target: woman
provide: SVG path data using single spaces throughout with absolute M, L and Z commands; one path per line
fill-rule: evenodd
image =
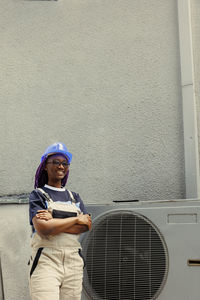
M 80 234 L 91 229 L 91 218 L 88 214 L 78 193 L 68 191 L 65 187 L 69 173 L 69 168 L 73 155 L 69 153 L 65 145 L 61 143 L 55 143 L 47 148 L 41 158 L 41 162 L 36 172 L 35 179 L 35 188 L 30 195 L 30 223 L 33 227 L 32 250 L 32 255 L 30 263 L 30 291 L 32 300 L 80 300 L 81 296 L 83 269 L 84 263 L 81 254 L 81 248 L 78 239 Z

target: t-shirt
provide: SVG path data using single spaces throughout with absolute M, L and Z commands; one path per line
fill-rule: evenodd
M 38 210 L 46 210 L 48 207 L 47 201 L 43 195 L 39 192 L 37 190 L 33 190 L 30 195 L 29 200 L 29 216 L 30 224 L 33 225 L 32 220 L 35 215 L 36 215 Z M 57 201 L 61 202 L 72 203 L 72 200 L 70 195 L 68 191 L 64 188 L 57 188 L 46 185 L 42 188 L 46 193 L 47 193 L 53 201 Z M 72 192 L 73 196 L 74 197 L 76 206 L 78 207 L 83 214 L 87 214 L 88 213 L 78 193 Z

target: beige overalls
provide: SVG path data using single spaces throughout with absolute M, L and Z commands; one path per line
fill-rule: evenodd
M 30 292 L 32 300 L 80 300 L 81 296 L 83 271 L 84 262 L 80 252 L 81 248 L 79 241 L 78 242 L 79 235 L 75 234 L 61 233 L 55 236 L 49 236 L 42 239 L 36 232 L 33 237 L 31 245 L 32 247 L 32 254 L 30 266 L 31 269 L 30 274 Z M 54 209 L 70 212 L 80 213 L 80 209 L 76 205 L 72 194 L 69 190 L 72 199 L 72 203 L 68 204 L 60 202 L 54 202 L 49 197 L 48 202 L 48 210 L 51 211 Z

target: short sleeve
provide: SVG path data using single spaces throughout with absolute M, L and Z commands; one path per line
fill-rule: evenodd
M 33 190 L 30 195 L 29 198 L 29 217 L 30 225 L 33 225 L 32 220 L 35 215 L 36 215 L 38 210 L 42 210 L 47 209 L 47 205 L 46 202 L 39 193 L 35 190 Z
M 80 209 L 83 214 L 88 214 L 88 213 L 81 198 L 79 194 L 77 193 L 72 192 L 75 199 L 77 203 L 80 203 Z

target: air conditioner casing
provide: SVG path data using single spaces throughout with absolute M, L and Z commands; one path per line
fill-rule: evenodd
M 139 216 L 143 216 L 145 218 L 157 228 L 165 243 L 167 251 L 167 270 L 164 282 L 158 294 L 151 299 L 164 300 L 198 300 L 200 296 L 200 200 L 167 200 L 165 201 L 146 201 L 130 202 L 116 203 L 108 205 L 89 205 L 86 207 L 89 213 L 91 213 L 93 221 L 93 227 L 94 229 L 99 219 L 110 214 L 121 212 L 131 212 Z M 81 243 L 84 250 L 88 239 L 92 233 L 92 231 L 86 233 L 81 236 Z M 83 286 L 82 296 L 81 300 L 92 300 L 97 298 L 92 298 Z M 197 262 L 190 266 L 189 262 Z M 112 300 L 112 295 L 110 298 L 105 300 Z M 114 300 L 125 300 L 120 298 Z M 135 300 L 131 298 L 126 300 Z

